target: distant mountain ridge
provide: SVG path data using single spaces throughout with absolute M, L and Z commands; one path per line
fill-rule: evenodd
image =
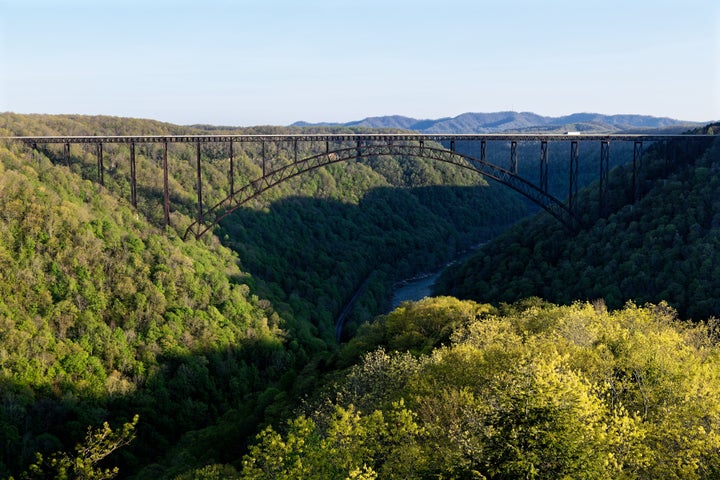
M 665 117 L 628 114 L 608 115 L 593 113 L 576 113 L 559 117 L 542 116 L 531 112 L 521 112 L 508 111 L 488 113 L 466 113 L 453 117 L 420 120 L 398 115 L 371 117 L 362 120 L 343 123 L 324 122 L 320 123 L 297 122 L 292 125 L 297 127 L 318 126 L 332 126 L 405 129 L 430 134 L 486 134 L 511 132 L 516 133 L 537 133 L 542 132 L 553 133 L 563 131 L 577 131 L 585 133 L 605 133 L 640 132 L 650 130 L 681 131 L 704 124 L 703 123 L 683 121 Z

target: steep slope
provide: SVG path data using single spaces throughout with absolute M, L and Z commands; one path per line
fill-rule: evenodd
M 129 207 L 129 150 L 123 145 L 105 145 L 105 187 L 95 184 L 97 166 L 94 149 L 73 145 L 69 167 L 65 165 L 62 146 L 41 146 L 37 152 L 15 143 L 0 145 L 0 265 L 0 380 L 2 384 L 0 408 L 0 477 L 16 474 L 34 460 L 34 452 L 68 451 L 81 440 L 88 426 L 118 425 L 140 414 L 137 440 L 111 461 L 136 478 L 157 478 L 214 459 L 223 460 L 241 451 L 259 424 L 275 420 L 311 389 L 323 358 L 335 347 L 334 316 L 357 290 L 364 294 L 354 326 L 379 311 L 396 274 L 409 275 L 447 261 L 459 250 L 476 242 L 479 235 L 489 236 L 526 213 L 524 204 L 464 170 L 411 159 L 377 158 L 325 168 L 286 183 L 236 213 L 218 229 L 219 238 L 241 255 L 221 246 L 217 236 L 182 242 L 178 235 L 190 221 L 196 202 L 193 145 L 172 145 L 169 152 L 172 212 L 169 228 L 164 227 L 162 212 L 162 148 L 150 144 L 137 147 L 138 210 Z M 145 120 L 99 117 L 2 114 L 0 135 L 43 135 L 253 133 L 323 132 L 329 129 L 285 129 L 270 127 L 236 130 L 208 126 L 182 127 Z M 226 197 L 228 190 L 226 150 L 219 146 L 203 149 L 204 195 L 208 203 Z M 237 181 L 256 177 L 262 156 L 260 144 L 236 152 Z M 287 161 L 288 152 L 278 148 L 276 161 Z
M 171 231 L 154 228 L 127 204 L 39 155 L 30 155 L 18 145 L 0 147 L 0 396 L 0 477 L 15 473 L 34 460 L 34 452 L 45 454 L 63 448 L 67 450 L 83 438 L 86 428 L 107 421 L 114 425 L 140 414 L 139 435 L 121 463 L 126 474 L 144 463 L 155 462 L 186 432 L 212 425 L 225 410 L 253 407 L 255 397 L 294 363 L 284 348 L 280 317 L 236 280 L 243 277 L 233 253 L 222 246 L 182 241 Z M 252 433 L 254 419 L 243 428 Z
M 489 184 L 477 174 L 439 162 L 398 158 L 372 158 L 321 168 L 277 186 L 224 221 L 218 233 L 222 241 L 240 253 L 243 264 L 253 276 L 252 285 L 292 319 L 289 329 L 306 343 L 313 343 L 318 336 L 328 343 L 335 342 L 334 322 L 348 300 L 360 291 L 348 323 L 350 329 L 386 309 L 392 283 L 448 262 L 460 251 L 499 232 L 505 226 L 528 214 L 527 205 L 513 192 L 497 184 Z M 265 127 L 238 129 L 208 126 L 182 127 L 140 120 L 105 117 L 50 116 L 10 116 L 6 121 L 14 135 L 26 128 L 26 134 L 74 133 L 83 134 L 121 133 L 125 124 L 127 134 L 145 133 L 157 126 L 159 133 L 190 134 L 270 134 L 348 132 L 372 132 L 366 129 L 294 128 Z M 181 233 L 195 214 L 197 193 L 193 145 L 173 144 L 169 152 L 171 184 L 171 225 Z M 156 145 L 138 146 L 137 161 L 139 200 L 138 209 L 156 225 L 163 225 L 161 147 Z M 219 144 L 203 148 L 204 203 L 212 204 L 226 197 L 229 192 L 227 146 Z M 105 145 L 105 187 L 129 200 L 129 151 L 125 145 Z M 235 145 L 236 187 L 260 174 L 263 155 L 260 143 Z M 95 178 L 97 168 L 94 149 L 75 147 L 72 151 L 71 170 L 88 178 Z M 292 161 L 292 152 L 278 144 L 270 151 L 271 164 L 285 164 Z M 62 146 L 44 148 L 41 152 L 64 164 Z
M 620 308 L 628 299 L 640 303 L 666 301 L 676 308 L 683 317 L 702 318 L 720 314 L 720 259 L 715 253 L 720 247 L 720 203 L 716 194 L 720 186 L 720 144 L 716 140 L 709 148 L 698 151 L 676 150 L 657 145 L 649 150 L 644 158 L 642 196 L 637 202 L 627 202 L 632 170 L 620 167 L 611 173 L 613 213 L 576 235 L 571 235 L 545 218 L 536 218 L 522 223 L 482 249 L 480 253 L 465 264 L 447 272 L 439 282 L 438 292 L 489 302 L 510 302 L 530 296 L 538 296 L 555 302 L 569 303 L 575 300 L 603 298 L 610 308 Z M 589 201 L 585 218 L 593 218 L 597 204 Z M 713 125 L 704 130 L 713 131 Z

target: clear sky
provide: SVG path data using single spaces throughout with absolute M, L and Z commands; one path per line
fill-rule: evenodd
M 720 120 L 720 0 L 286 0 L 0 0 L 0 110 L 21 113 L 66 113 L 99 114 L 156 119 L 180 124 L 251 125 L 287 125 L 298 120 L 346 122 L 372 116 L 396 114 L 419 118 L 439 118 L 468 112 L 527 111 L 553 116 L 582 112 L 645 114 L 697 121 Z

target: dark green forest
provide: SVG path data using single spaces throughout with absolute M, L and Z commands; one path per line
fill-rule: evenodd
M 590 226 L 577 233 L 558 228 L 553 220 L 542 216 L 530 218 L 511 228 L 486 246 L 464 265 L 446 271 L 437 286 L 438 292 L 490 303 L 510 302 L 531 296 L 537 296 L 556 303 L 569 304 L 576 300 L 604 299 L 610 309 L 621 308 L 629 299 L 641 303 L 667 301 L 683 318 L 702 319 L 720 314 L 720 205 L 720 145 L 717 141 L 653 144 L 644 153 L 635 196 L 632 191 L 632 168 L 628 165 L 617 167 L 610 172 L 610 190 L 608 214 L 596 221 L 599 202 L 590 188 L 579 198 L 580 214 Z M 718 125 L 710 125 L 697 133 L 718 131 Z
M 444 289 L 479 302 L 446 297 L 406 303 L 386 315 L 394 282 L 439 267 L 478 243 L 496 237 L 530 211 L 526 202 L 502 187 L 453 166 L 397 157 L 379 157 L 328 166 L 284 183 L 225 218 L 213 235 L 184 241 L 180 237 L 196 212 L 194 145 L 172 145 L 169 153 L 172 214 L 168 226 L 163 221 L 161 148 L 151 145 L 138 146 L 138 209 L 131 207 L 127 146 L 105 145 L 104 188 L 97 185 L 95 150 L 74 145 L 70 165 L 65 165 L 62 146 L 42 145 L 36 150 L 8 141 L 0 149 L 0 478 L 547 478 L 714 478 L 720 471 L 720 407 L 717 335 L 716 264 L 718 143 L 686 154 L 668 172 L 662 149 L 647 149 L 642 197 L 631 203 L 618 194 L 608 215 L 585 232 L 566 233 L 544 215 L 520 223 L 479 251 L 475 266 L 462 266 L 443 279 Z M 62 115 L 21 115 L 2 113 L 0 135 L 103 135 L 328 132 L 329 128 L 257 128 L 184 127 L 146 120 Z M 229 193 L 227 151 L 220 145 L 203 147 L 204 196 L 211 204 Z M 563 271 L 532 273 L 532 264 L 584 259 L 607 272 L 623 269 L 617 281 L 599 273 L 587 280 L 577 264 L 562 265 Z M 261 145 L 247 145 L 237 155 L 236 183 L 256 177 L 260 169 Z M 333 327 L 339 313 L 355 293 L 358 298 L 338 345 Z M 644 261 L 646 277 L 634 278 L 635 289 L 602 290 L 632 277 Z M 652 294 L 647 279 L 673 275 L 673 286 Z M 626 189 L 627 169 L 619 166 L 612 172 L 615 188 Z M 598 258 L 600 250 L 629 252 L 626 260 L 615 259 Z M 596 207 L 589 193 L 582 200 L 588 220 Z M 289 152 L 277 148 L 272 161 L 287 163 Z M 596 244 L 591 233 L 608 231 Z M 547 259 L 524 257 L 536 250 Z

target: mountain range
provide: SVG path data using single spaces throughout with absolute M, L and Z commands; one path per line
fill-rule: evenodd
M 661 130 L 667 133 L 681 132 L 702 123 L 677 120 L 672 118 L 630 114 L 608 115 L 593 113 L 575 113 L 567 116 L 555 117 L 544 116 L 529 112 L 506 111 L 490 113 L 466 113 L 453 117 L 421 120 L 398 115 L 371 117 L 362 120 L 342 123 L 323 122 L 319 123 L 297 122 L 291 126 L 303 127 L 312 126 L 331 126 L 404 129 L 430 134 L 455 134 L 466 133 L 470 134 L 515 133 L 553 133 L 565 131 L 576 131 L 584 133 L 638 133 Z

